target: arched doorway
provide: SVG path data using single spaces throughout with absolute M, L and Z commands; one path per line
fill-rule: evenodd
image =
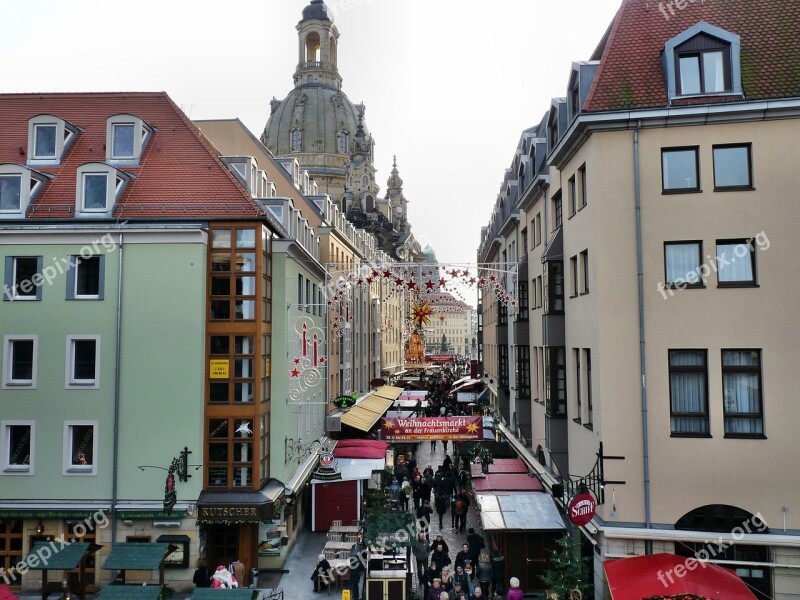
M 675 551 L 676 556 L 698 558 L 712 562 L 722 561 L 719 566 L 735 570 L 737 574 L 751 589 L 758 598 L 772 599 L 772 568 L 763 566 L 771 562 L 769 547 L 734 543 L 728 543 L 712 540 L 708 542 L 676 542 Z M 712 532 L 731 534 L 736 539 L 749 533 L 769 533 L 769 528 L 760 515 L 754 515 L 743 509 L 728 505 L 708 505 L 689 511 L 674 524 L 677 530 Z M 726 561 L 734 561 L 742 564 L 732 564 Z

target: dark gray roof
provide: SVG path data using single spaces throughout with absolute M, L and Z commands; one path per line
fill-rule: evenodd
M 303 10 L 301 21 L 314 20 L 323 20 L 332 21 L 333 19 L 329 16 L 328 9 L 323 0 L 311 0 L 311 3 Z

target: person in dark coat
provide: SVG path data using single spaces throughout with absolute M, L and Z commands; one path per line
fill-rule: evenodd
M 456 554 L 455 563 L 454 563 L 457 568 L 459 566 L 464 567 L 466 561 L 472 561 L 468 543 L 464 543 L 461 550 Z
M 447 565 L 451 564 L 452 562 L 449 556 L 442 543 L 436 542 L 434 545 L 434 550 L 431 555 L 431 561 L 436 563 L 436 564 L 440 569 Z
M 324 589 L 327 589 L 330 584 L 331 568 L 330 564 L 323 554 L 318 555 L 318 562 L 311 577 L 314 585 L 314 592 L 318 592 Z
M 449 553 L 449 547 L 447 543 L 444 539 L 442 534 L 440 533 L 435 536 L 433 543 L 432 541 L 431 549 L 434 550 L 437 544 L 441 544 L 445 552 Z
M 207 561 L 202 558 L 198 560 L 197 567 L 193 576 L 193 582 L 196 588 L 210 588 L 211 573 L 207 566 Z
M 474 528 L 469 528 L 466 540 L 469 547 L 470 555 L 473 565 L 477 565 L 481 552 L 485 547 L 485 542 L 481 536 L 475 532 Z
M 420 579 L 423 586 L 423 598 L 427 598 L 429 590 L 433 585 L 434 580 L 438 580 L 441 572 L 441 569 L 433 562 L 431 562 L 424 574 Z
M 426 539 L 430 540 L 430 524 L 432 512 L 428 501 L 424 500 L 421 507 L 416 512 L 417 525 L 425 534 Z
M 441 530 L 443 527 L 443 517 L 447 509 L 448 501 L 448 497 L 443 494 L 436 496 L 435 505 L 436 509 L 439 519 L 439 529 Z

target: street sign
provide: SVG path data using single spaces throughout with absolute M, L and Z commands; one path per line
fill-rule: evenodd
M 570 503 L 568 511 L 570 520 L 575 526 L 583 526 L 589 523 L 592 519 L 596 512 L 596 502 L 593 496 L 587 492 L 574 497 Z

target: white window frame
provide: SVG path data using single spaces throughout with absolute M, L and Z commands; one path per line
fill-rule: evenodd
M 0 449 L 3 453 L 0 457 L 0 475 L 21 476 L 30 476 L 34 475 L 35 463 L 35 421 L 25 420 L 4 420 L 0 422 Z M 9 428 L 12 426 L 26 426 L 30 427 L 30 459 L 28 465 L 13 465 L 9 463 L 10 453 L 10 441 Z
M 28 132 L 27 165 L 59 165 L 62 157 L 64 153 L 74 141 L 81 129 L 62 119 L 53 115 L 43 114 L 31 118 L 28 122 Z M 35 152 L 36 148 L 36 132 L 39 126 L 56 126 L 55 149 L 55 154 L 51 156 L 38 157 Z
M 98 421 L 86 420 L 71 420 L 64 422 L 63 439 L 63 467 L 62 474 L 65 476 L 97 476 L 98 447 L 99 427 Z M 73 426 L 93 426 L 92 450 L 93 462 L 91 465 L 74 465 L 71 459 Z
M 37 389 L 38 358 L 38 335 L 5 335 L 3 339 L 3 366 L 2 389 Z M 32 376 L 32 380 L 14 380 L 11 378 L 12 370 L 12 357 L 11 346 L 13 341 L 33 341 L 33 353 Z
M 76 216 L 92 216 L 103 215 L 110 216 L 126 185 L 131 176 L 123 171 L 104 163 L 88 163 L 77 167 L 76 196 Z M 86 208 L 85 203 L 85 177 L 91 175 L 106 175 L 106 203 L 105 208 Z
M 142 153 L 151 137 L 154 129 L 142 119 L 134 115 L 126 114 L 111 115 L 107 120 L 106 135 L 106 154 L 105 159 L 109 164 L 134 166 L 139 165 Z M 124 125 L 133 126 L 133 147 L 131 155 L 114 155 L 115 126 Z
M 68 335 L 66 339 L 65 374 L 65 389 L 98 389 L 100 385 L 101 351 L 101 335 Z M 74 342 L 79 341 L 88 341 L 91 340 L 95 341 L 95 379 L 77 380 L 73 379 L 75 357 Z
M 80 255 L 70 255 L 67 268 L 67 287 L 66 300 L 104 300 L 105 266 L 105 254 L 93 254 L 88 256 L 84 256 Z M 78 294 L 78 287 L 80 266 L 81 260 L 87 260 L 96 257 L 99 261 L 98 284 L 98 293 L 90 295 Z
M 21 180 L 20 191 L 20 204 L 19 209 L 10 210 L 8 209 L 0 209 L 0 219 L 17 219 L 24 216 L 29 205 L 36 197 L 49 177 L 43 173 L 18 165 L 10 163 L 0 164 L 0 176 L 19 176 Z
M 5 271 L 3 276 L 4 284 L 3 282 L 2 297 L 3 301 L 42 301 L 42 290 L 44 279 L 42 275 L 43 263 L 43 256 L 5 256 Z M 17 293 L 16 275 L 17 267 L 17 259 L 31 258 L 36 260 L 37 264 L 36 271 L 33 276 L 25 281 L 30 283 L 34 288 L 34 293 L 31 295 L 22 295 Z M 19 288 L 26 287 L 26 286 L 20 284 Z

